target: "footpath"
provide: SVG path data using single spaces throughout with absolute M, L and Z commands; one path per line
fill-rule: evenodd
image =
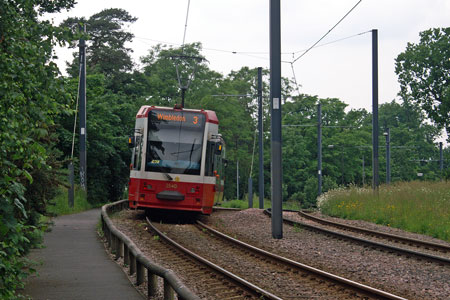
M 44 235 L 44 244 L 45 248 L 33 250 L 29 256 L 29 258 L 39 263 L 36 269 L 38 274 L 30 276 L 24 289 L 21 293 L 35 300 L 90 300 L 105 299 L 112 300 L 116 299 L 143 300 L 142 296 L 136 291 L 119 266 L 109 258 L 105 251 L 103 244 L 99 240 L 96 231 L 96 226 L 100 219 L 100 208 L 81 213 L 55 218 L 52 231 Z

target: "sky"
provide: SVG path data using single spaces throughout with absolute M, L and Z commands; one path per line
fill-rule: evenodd
M 362 0 L 352 12 L 319 43 L 320 47 L 314 48 L 294 63 L 292 71 L 290 62 L 326 34 L 359 0 L 281 0 L 281 42 L 282 60 L 288 62 L 282 64 L 282 75 L 291 78 L 295 75 L 301 93 L 315 95 L 321 98 L 338 98 L 354 109 L 364 108 L 371 112 L 372 99 L 372 29 L 378 29 L 379 89 L 379 103 L 390 102 L 398 97 L 399 87 L 395 70 L 395 58 L 406 49 L 407 43 L 419 43 L 419 33 L 430 28 L 450 26 L 450 0 Z M 56 24 L 68 17 L 88 17 L 106 8 L 122 8 L 139 19 L 127 29 L 135 35 L 134 42 L 127 46 L 132 48 L 134 61 L 139 62 L 139 57 L 146 55 L 150 48 L 160 42 L 177 46 L 181 45 L 186 28 L 185 43 L 202 42 L 204 49 L 203 54 L 209 62 L 209 68 L 225 75 L 244 66 L 269 68 L 269 0 L 190 0 L 188 19 L 185 27 L 189 0 L 126 0 L 80 0 L 71 11 L 46 16 Z M 64 61 L 71 60 L 71 50 L 58 48 L 57 52 L 60 69 L 65 69 Z

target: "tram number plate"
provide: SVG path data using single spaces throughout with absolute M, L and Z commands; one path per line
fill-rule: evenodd
M 171 183 L 167 183 L 166 186 L 166 188 L 173 189 L 177 189 L 177 184 Z

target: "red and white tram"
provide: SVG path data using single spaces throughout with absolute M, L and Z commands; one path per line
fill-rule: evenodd
M 180 210 L 210 214 L 214 203 L 219 200 L 223 193 L 224 175 L 223 165 L 225 155 L 224 142 L 218 131 L 218 120 L 214 111 L 150 106 L 142 106 L 136 116 L 135 134 L 129 138 L 129 145 L 132 149 L 132 158 L 130 168 L 129 194 L 128 198 L 130 208 L 149 209 L 161 209 Z

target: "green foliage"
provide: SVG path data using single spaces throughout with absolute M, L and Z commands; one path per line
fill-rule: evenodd
M 47 212 L 57 216 L 62 215 L 72 214 L 88 210 L 94 207 L 87 201 L 86 192 L 82 190 L 79 186 L 76 185 L 74 193 L 74 207 L 69 207 L 68 200 L 68 190 L 66 187 L 60 186 L 57 191 L 57 193 L 50 203 L 47 207 Z
M 90 72 L 103 74 L 111 80 L 109 87 L 115 91 L 120 90 L 120 86 L 126 77 L 123 75 L 132 70 L 133 64 L 130 54 L 133 50 L 125 47 L 125 43 L 132 41 L 134 35 L 124 30 L 123 27 L 135 22 L 138 18 L 132 17 L 126 10 L 115 8 L 109 8 L 93 15 L 88 19 L 83 18 L 67 18 L 61 25 L 61 27 L 69 27 L 74 33 L 79 31 L 79 27 L 85 25 L 88 38 L 87 46 L 89 50 L 86 55 L 87 63 Z M 79 63 L 76 55 L 68 70 L 73 77 L 77 77 L 79 73 Z M 71 47 L 75 47 L 77 43 L 74 41 Z
M 408 43 L 405 51 L 399 54 L 396 60 L 396 70 L 401 88 L 401 94 L 405 102 L 410 102 L 419 106 L 427 115 L 432 121 L 440 127 L 445 127 L 447 132 L 450 133 L 450 124 L 449 120 L 450 108 L 450 88 L 448 84 L 450 80 L 450 49 L 448 45 L 450 44 L 450 28 L 434 28 L 420 32 L 420 42 L 417 44 Z
M 226 201 L 221 203 L 220 205 L 221 207 L 230 208 L 246 209 L 249 208 L 248 205 L 248 200 L 238 200 L 234 199 L 232 200 Z M 298 210 L 301 208 L 298 204 L 298 202 L 292 201 L 287 201 L 282 203 L 282 208 L 286 210 Z M 269 199 L 264 199 L 264 209 L 271 208 L 271 200 Z M 253 208 L 259 208 L 259 201 L 258 197 L 255 196 L 254 200 L 253 201 Z
M 236 199 L 234 200 L 226 201 L 221 203 L 221 207 L 230 208 L 235 208 L 244 209 L 248 208 L 248 202 L 243 200 L 236 200 Z
M 51 62 L 53 46 L 57 43 L 62 43 L 71 36 L 65 31 L 55 28 L 47 21 L 39 21 L 38 17 L 47 12 L 54 12 L 69 8 L 74 4 L 71 0 L 52 1 L 46 0 L 36 2 L 25 0 L 0 2 L 0 72 L 2 76 L 0 82 L 0 164 L 1 173 L 0 178 L 0 299 L 15 299 L 15 289 L 23 287 L 23 279 L 30 270 L 22 256 L 39 241 L 41 235 L 37 223 L 39 211 L 45 213 L 46 200 L 53 195 L 54 184 L 48 184 L 56 180 L 52 167 L 59 165 L 55 160 L 54 139 L 54 117 L 65 108 L 58 104 L 56 100 L 66 97 L 61 80 L 57 78 L 59 73 L 55 64 Z M 47 180 L 53 176 L 53 181 Z
M 94 205 L 120 199 L 128 179 L 129 173 L 130 151 L 127 146 L 126 139 L 134 127 L 135 115 L 143 100 L 130 102 L 125 95 L 114 93 L 107 88 L 107 78 L 102 74 L 87 75 L 87 115 L 87 151 L 88 155 L 87 178 L 88 202 Z M 62 127 L 58 129 L 61 150 L 64 156 L 69 157 L 72 149 L 67 146 L 72 144 L 73 119 L 74 114 L 60 115 L 59 122 Z M 76 93 L 77 80 L 71 80 L 66 82 L 71 92 Z M 75 149 L 75 156 L 78 156 L 78 149 Z M 75 164 L 77 170 L 79 164 Z M 72 101 L 71 106 L 75 104 Z
M 343 218 L 364 220 L 384 225 L 403 229 L 409 231 L 428 235 L 445 240 L 450 241 L 450 183 L 446 182 L 416 182 L 409 182 L 397 183 L 389 186 L 385 185 L 380 187 L 378 196 L 371 188 L 364 189 L 356 187 L 352 187 L 349 189 L 343 189 L 333 190 L 322 196 L 318 201 L 321 211 L 326 214 Z
M 38 220 L 42 214 L 72 212 L 59 205 L 66 203 L 66 191 L 56 189 L 65 174 L 63 164 L 70 157 L 79 68 L 77 58 L 69 67 L 69 77 L 61 77 L 55 64 L 51 62 L 53 45 L 70 40 L 74 48 L 80 36 L 78 24 L 86 24 L 87 56 L 87 144 L 88 160 L 87 197 L 89 204 L 79 209 L 122 198 L 129 174 L 130 151 L 126 144 L 126 137 L 133 131 L 136 113 L 142 104 L 172 107 L 181 101 L 176 69 L 177 63 L 184 84 L 195 68 L 195 75 L 186 93 L 185 107 L 215 110 L 219 119 L 219 129 L 225 139 L 228 167 L 225 171 L 225 199 L 233 199 L 236 194 L 236 168 L 239 160 L 239 198 L 245 198 L 249 176 L 255 177 L 253 191 L 257 191 L 259 166 L 254 145 L 257 121 L 256 80 L 257 69 L 243 67 L 225 76 L 210 69 L 207 62 L 194 59 L 181 61 L 177 56 L 201 57 L 202 45 L 196 42 L 177 49 L 157 44 L 141 59 L 142 69 L 136 70 L 130 56 L 131 50 L 124 46 L 134 38 L 125 28 L 137 20 L 123 9 L 106 9 L 87 18 L 69 18 L 56 28 L 46 21 L 37 21 L 44 12 L 57 12 L 73 5 L 73 0 L 49 1 L 12 0 L 0 3 L 1 18 L 0 23 L 0 132 L 0 252 L 1 298 L 12 298 L 26 270 L 22 255 L 40 239 Z M 294 125 L 283 127 L 283 207 L 292 209 L 314 207 L 317 193 L 317 102 L 322 103 L 323 121 L 323 191 L 350 185 L 364 186 L 371 182 L 371 114 L 364 110 L 347 110 L 347 105 L 337 98 L 320 99 L 316 96 L 292 95 L 293 87 L 289 79 L 282 78 L 283 125 Z M 426 123 L 425 116 L 431 117 L 438 126 L 448 126 L 448 65 L 448 28 L 423 32 L 419 45 L 411 45 L 397 58 L 397 71 L 402 88 L 403 103 L 390 102 L 380 106 L 380 125 L 391 130 L 392 181 L 414 180 L 420 171 L 428 181 L 450 176 L 446 170 L 442 175 L 435 160 L 439 156 L 434 142 L 440 129 Z M 263 70 L 264 176 L 265 196 L 270 195 L 270 122 L 268 70 Z M 384 141 L 380 138 L 380 180 L 384 180 Z M 224 201 L 225 206 L 246 207 L 247 201 Z M 56 199 L 56 207 L 48 206 L 49 199 Z M 450 159 L 450 149 L 445 149 L 444 157 Z M 265 200 L 265 206 L 270 207 L 270 201 Z M 73 156 L 78 157 L 78 146 Z M 75 158 L 75 170 L 79 166 Z M 219 95 L 241 95 L 229 97 Z M 259 205 L 255 198 L 254 207 Z

